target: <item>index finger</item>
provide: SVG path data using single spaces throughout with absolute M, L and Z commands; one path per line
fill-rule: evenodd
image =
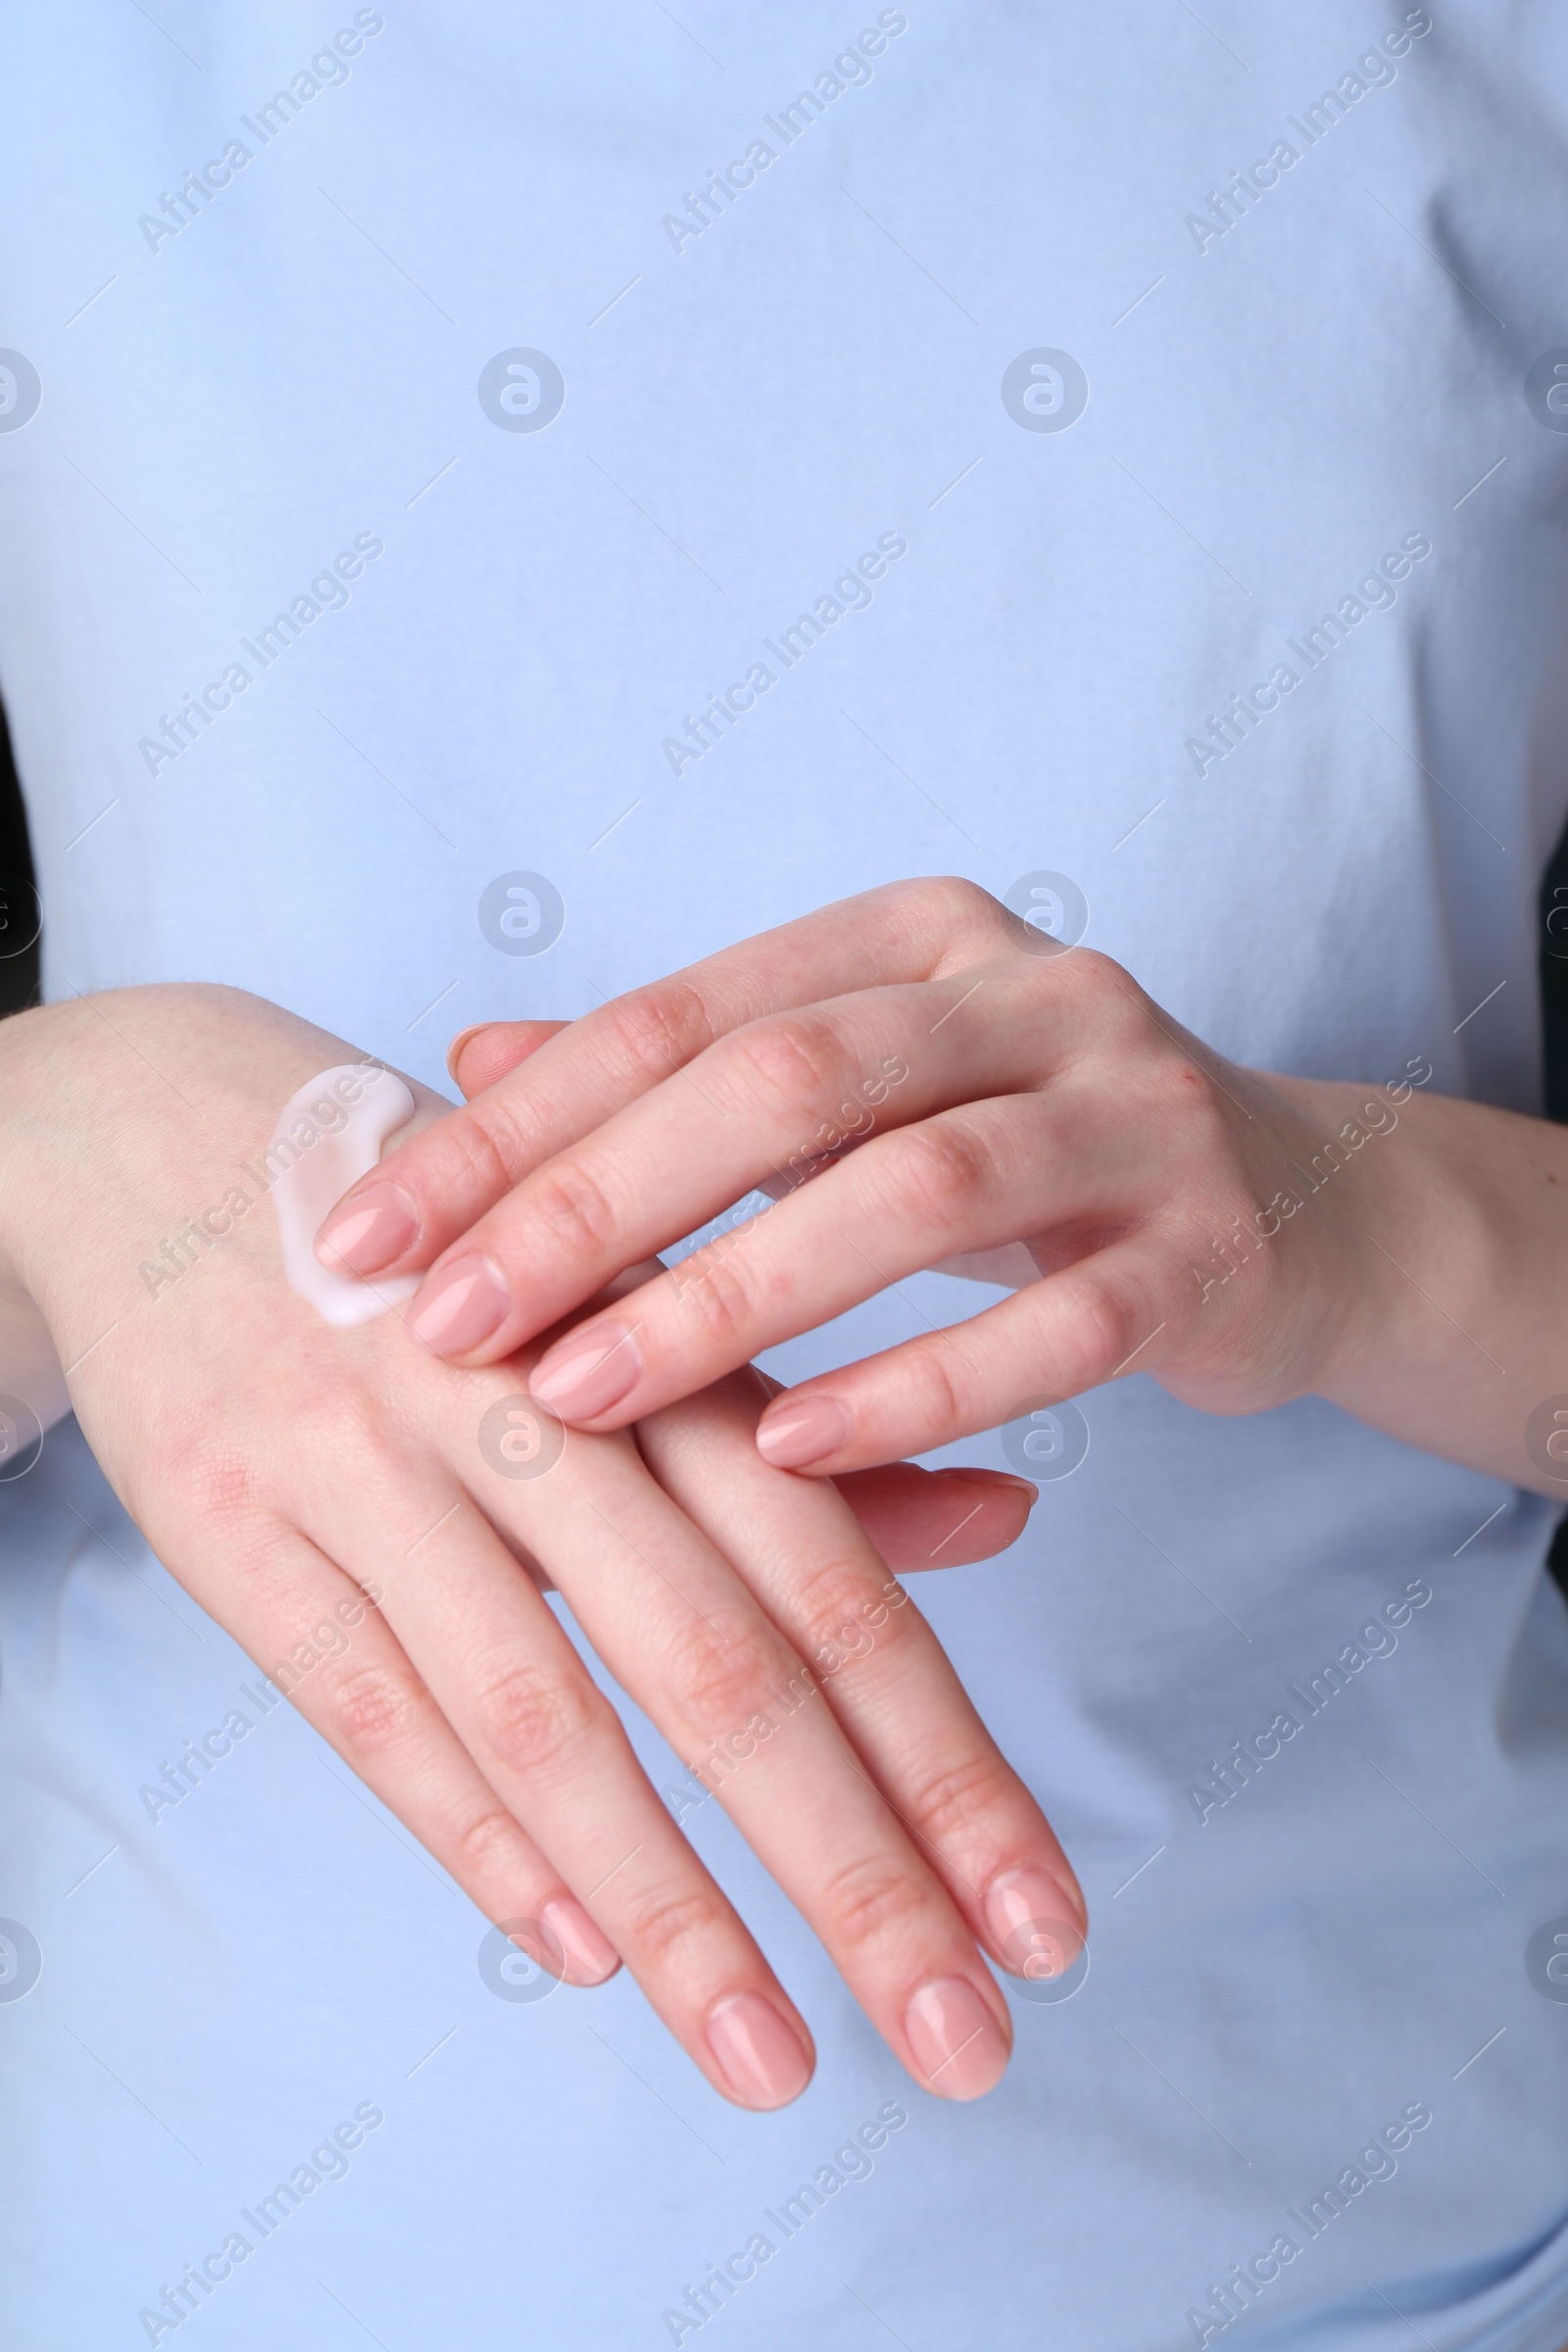
M 685 1066 L 725 1033 L 768 1013 L 865 988 L 934 978 L 972 951 L 976 938 L 1005 936 L 1017 922 L 979 887 L 958 879 L 885 885 L 759 935 L 606 1004 L 540 1047 L 497 1085 L 409 1141 L 346 1194 L 323 1223 L 316 1243 L 323 1264 L 359 1277 L 423 1269 L 524 1176 Z

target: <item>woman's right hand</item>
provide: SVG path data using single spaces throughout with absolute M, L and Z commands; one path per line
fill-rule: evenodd
M 93 1450 L 158 1554 L 475 1899 L 545 1966 L 578 1984 L 601 1981 L 623 1955 L 660 2014 L 721 2094 L 751 2107 L 781 2105 L 809 2079 L 810 2036 L 760 1952 L 639 1767 L 620 1723 L 521 1564 L 553 1578 L 605 1663 L 684 1757 L 709 1760 L 707 1782 L 820 1937 L 868 2014 L 915 2079 L 940 2095 L 975 2096 L 998 2078 L 1010 2040 L 1005 2005 L 976 1947 L 1016 1968 L 1065 1966 L 1083 1919 L 1075 1883 L 1040 1811 L 990 1740 L 935 1640 L 833 1488 L 767 1468 L 752 1440 L 764 1393 L 748 1373 L 662 1416 L 644 1440 L 662 1485 L 629 1434 L 570 1437 L 548 1475 L 518 1478 L 480 1448 L 480 1424 L 519 1406 L 536 1348 L 483 1371 L 458 1370 L 409 1345 L 394 1313 L 352 1330 L 330 1329 L 283 1282 L 274 1218 L 256 1174 L 279 1106 L 318 1071 L 355 1056 L 341 1041 L 262 1001 L 223 988 L 161 987 L 56 1004 L 0 1026 L 0 1320 L 38 1365 L 54 1348 Z M 448 1105 L 415 1087 L 419 1124 Z M 812 1676 L 802 1660 L 825 1652 L 843 1665 Z

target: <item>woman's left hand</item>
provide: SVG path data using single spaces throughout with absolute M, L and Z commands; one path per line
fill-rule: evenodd
M 847 1473 L 835 1483 L 888 1568 L 899 1576 L 978 1563 L 1008 1549 L 1023 1532 L 1038 1492 L 1032 1482 L 981 1466 L 955 1465 L 932 1471 L 904 1460 Z M 572 1024 L 552 1019 L 490 1024 L 460 1034 L 448 1052 L 449 1071 L 467 1099 L 492 1086 Z M 681 1501 L 716 1541 L 722 1541 L 706 1507 L 712 1481 L 705 1473 L 689 1479 L 683 1473 L 689 1449 L 669 1438 L 683 1426 L 666 1415 L 658 1432 L 642 1433 L 642 1450 L 662 1482 L 674 1491 L 669 1470 L 681 1464 Z M 612 1289 L 625 1295 L 664 1271 L 657 1260 L 633 1269 Z M 787 1393 L 782 1384 L 753 1368 L 753 1380 L 769 1399 Z M 752 1582 L 748 1544 L 742 1540 L 735 1562 Z M 727 1508 L 712 1515 L 728 1524 Z
M 1147 1372 L 1181 1399 L 1218 1413 L 1249 1413 L 1311 1392 L 1431 1450 L 1558 1495 L 1568 1379 L 1554 1338 L 1568 1316 L 1568 1254 L 1559 1205 L 1568 1182 L 1568 1135 L 1538 1120 L 1419 1093 L 1434 1069 L 1418 1054 L 1370 1082 L 1291 1079 L 1239 1067 L 1192 1037 L 1108 957 L 1045 937 L 967 881 L 890 885 L 753 939 L 587 1014 L 504 1076 L 513 1031 L 463 1040 L 463 1082 L 485 1090 L 345 1196 L 317 1244 L 362 1274 L 430 1268 L 407 1319 L 426 1346 L 452 1359 L 487 1365 L 581 1305 L 613 1278 L 761 1186 L 779 1202 L 559 1339 L 532 1375 L 533 1394 L 568 1423 L 603 1432 L 632 1423 L 922 1268 L 946 1265 L 1022 1286 L 983 1313 L 797 1386 L 762 1416 L 757 1444 L 773 1464 L 835 1477 L 1000 1424 L 1130 1372 Z M 1534 1423 L 1563 1405 L 1544 1440 Z
M 1115 962 L 1087 949 L 1063 950 L 969 883 L 894 885 L 763 935 L 573 1023 L 346 1197 L 318 1243 L 360 1274 L 434 1262 L 408 1321 L 434 1351 L 471 1364 L 496 1361 L 583 1302 L 611 1279 L 767 1181 L 809 1176 L 748 1231 L 722 1236 L 625 1301 L 581 1322 L 545 1356 L 530 1385 L 550 1410 L 601 1431 L 632 1423 L 923 1267 L 1022 1243 L 1026 1288 L 977 1316 L 794 1389 L 761 1421 L 758 1442 L 774 1464 L 835 1475 L 930 1447 L 1138 1368 L 1210 1408 L 1246 1411 L 1312 1388 L 1347 1336 L 1367 1249 L 1333 1213 L 1298 1213 L 1321 1135 L 1277 1084 L 1231 1066 L 1181 1030 Z M 368 1263 L 401 1214 L 407 1241 L 394 1257 Z M 673 1067 L 656 1081 L 659 1040 Z

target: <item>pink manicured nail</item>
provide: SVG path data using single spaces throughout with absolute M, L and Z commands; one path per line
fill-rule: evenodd
M 596 1323 L 568 1336 L 547 1353 L 528 1381 L 530 1395 L 562 1419 L 585 1420 L 610 1409 L 625 1396 L 641 1374 L 642 1366 L 633 1335 L 617 1322 Z
M 973 1985 L 953 1977 L 928 1984 L 912 1997 L 906 2014 L 906 2029 L 915 2060 L 933 2091 L 957 2101 L 976 2098 L 994 2086 L 1006 2066 L 1008 2050 L 1004 2034 Z
M 811 1397 L 785 1405 L 764 1415 L 758 1427 L 756 1443 L 764 1459 L 777 1467 L 796 1468 L 814 1462 L 841 1447 L 850 1431 L 850 1416 L 842 1405 L 826 1397 Z
M 496 1024 L 492 1022 L 480 1022 L 469 1026 L 455 1034 L 446 1051 L 446 1063 L 448 1071 L 455 1083 L 458 1079 L 457 1064 L 463 1051 L 468 1042 L 487 1028 Z
M 988 1888 L 984 1905 L 986 1921 L 1004 1965 L 1013 1973 L 1037 1981 L 1066 1975 L 1083 1951 L 1086 1909 L 1078 1889 L 1038 1869 L 1020 1869 L 1003 1875 Z
M 462 1354 L 480 1345 L 499 1326 L 511 1309 L 510 1294 L 500 1269 L 487 1257 L 474 1252 L 452 1261 L 430 1275 L 416 1295 L 406 1320 L 412 1334 L 433 1352 L 443 1356 Z
M 356 1195 L 352 1201 L 333 1210 L 318 1232 L 314 1249 L 319 1261 L 331 1270 L 364 1277 L 380 1271 L 410 1247 L 419 1229 L 416 1205 L 400 1185 L 382 1181 Z
M 540 1916 L 541 1924 L 554 1936 L 564 1954 L 573 1982 L 586 1986 L 603 1983 L 620 1967 L 619 1957 L 581 1904 L 570 1895 L 552 1900 L 543 1907 Z
M 748 1991 L 721 2001 L 709 2016 L 707 2031 L 710 2047 L 737 2098 L 748 2107 L 773 2109 L 792 2101 L 806 2086 L 811 2072 L 811 2062 L 798 2035 L 768 2001 Z

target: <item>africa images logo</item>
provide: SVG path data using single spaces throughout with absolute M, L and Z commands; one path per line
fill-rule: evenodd
M 0 433 L 19 430 L 30 421 L 40 406 L 42 395 L 41 380 L 35 368 L 21 352 L 0 347 Z

